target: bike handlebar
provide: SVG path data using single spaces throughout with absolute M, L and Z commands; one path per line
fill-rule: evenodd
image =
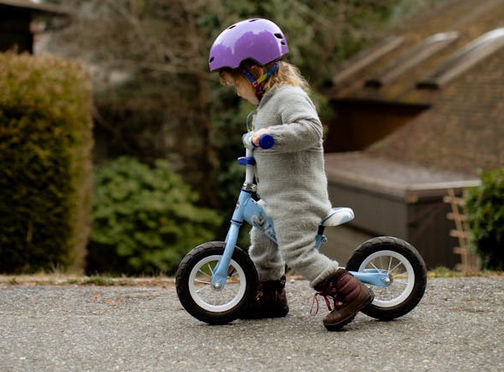
M 263 149 L 269 149 L 273 147 L 275 143 L 274 137 L 272 135 L 268 134 L 263 134 L 259 139 L 259 147 Z M 258 147 L 253 144 L 251 140 L 252 134 L 251 132 L 250 132 L 243 135 L 243 142 L 246 148 L 253 148 Z
M 275 143 L 274 137 L 272 135 L 268 134 L 264 134 L 260 137 L 259 142 L 259 146 L 263 149 L 269 149 L 273 147 Z

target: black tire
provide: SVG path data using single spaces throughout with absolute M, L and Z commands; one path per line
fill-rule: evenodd
M 389 287 L 370 286 L 375 294 L 375 299 L 370 305 L 361 311 L 367 315 L 380 320 L 391 320 L 402 316 L 408 313 L 417 306 L 424 294 L 427 282 L 427 270 L 423 259 L 416 249 L 406 241 L 397 238 L 384 236 L 373 238 L 360 245 L 352 255 L 346 266 L 346 270 L 360 272 L 367 268 L 378 269 L 389 273 L 392 281 Z
M 239 247 L 235 247 L 226 284 L 223 289 L 216 289 L 211 284 L 211 273 L 222 256 L 225 246 L 225 242 L 207 242 L 191 250 L 184 258 L 180 264 L 176 276 L 176 286 L 177 294 L 181 303 L 188 313 L 199 320 L 213 325 L 220 324 L 226 324 L 238 318 L 240 314 L 244 309 L 255 297 L 257 293 L 258 281 L 257 272 L 253 263 L 246 252 Z

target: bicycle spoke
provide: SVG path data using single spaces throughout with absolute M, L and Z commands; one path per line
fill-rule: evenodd
M 200 294 L 198 293 L 202 292 L 206 292 L 208 288 L 211 288 L 208 286 L 202 286 L 202 287 L 196 290 L 196 293 Z
M 388 299 L 392 298 L 393 294 L 392 296 L 390 287 L 386 287 L 388 288 L 384 288 L 381 296 L 383 298 Z
M 378 268 L 374 263 L 375 262 L 370 262 L 369 264 L 371 265 L 373 269 L 380 270 L 380 271 L 382 270 Z
M 203 276 L 210 277 L 211 277 L 208 273 L 204 271 L 200 268 L 198 271 L 199 274 L 200 272 Z
M 214 305 L 218 306 L 222 304 L 222 295 L 221 293 L 217 293 L 214 297 Z
M 404 286 L 404 287 L 408 286 L 409 283 L 408 280 L 406 280 L 394 279 L 394 284 L 399 284 Z
M 400 262 L 391 270 L 389 269 L 388 273 L 393 273 L 398 267 L 403 266 L 402 262 Z
M 230 267 L 228 274 L 229 277 L 231 277 L 237 274 L 237 272 L 235 268 L 234 267 Z
M 392 265 L 393 258 L 391 257 L 389 257 L 389 260 L 387 269 L 387 273 L 390 273 L 391 271 L 391 269 L 390 269 Z
M 207 266 L 211 274 L 212 277 L 214 274 L 214 272 L 212 267 L 209 262 L 208 264 L 207 262 Z

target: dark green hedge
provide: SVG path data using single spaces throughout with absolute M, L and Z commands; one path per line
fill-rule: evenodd
M 151 167 L 131 157 L 122 157 L 110 162 L 96 167 L 94 180 L 95 186 L 95 196 L 93 206 L 93 228 L 88 248 L 87 269 L 89 274 L 106 273 L 115 275 L 126 274 L 142 275 L 174 274 L 177 267 L 183 257 L 189 250 L 202 243 L 216 238 L 215 232 L 222 220 L 215 211 L 195 206 L 199 197 L 170 169 L 167 161 L 159 160 Z
M 92 179 L 91 151 L 92 146 L 91 93 L 90 80 L 82 67 L 75 62 L 59 60 L 51 57 L 35 57 L 28 55 L 0 54 L 0 258 L 0 273 L 14 273 L 58 269 L 77 271 L 83 270 L 86 245 L 90 230 Z
M 497 270 L 501 271 L 504 270 L 504 168 L 500 168 L 482 173 L 481 178 L 482 183 L 480 187 L 468 190 L 466 195 L 465 206 L 469 225 L 472 235 L 472 247 L 480 256 L 483 269 Z

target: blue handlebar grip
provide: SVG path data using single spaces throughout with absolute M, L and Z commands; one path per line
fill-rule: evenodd
M 268 134 L 264 134 L 260 137 L 259 142 L 259 146 L 263 149 L 269 149 L 273 147 L 275 142 L 274 138 L 272 135 Z

